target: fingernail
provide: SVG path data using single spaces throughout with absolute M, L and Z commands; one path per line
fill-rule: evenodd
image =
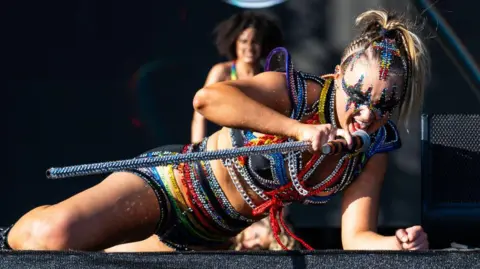
M 402 241 L 405 242 L 409 241 L 408 240 L 408 239 L 405 235 L 403 238 L 402 236 Z

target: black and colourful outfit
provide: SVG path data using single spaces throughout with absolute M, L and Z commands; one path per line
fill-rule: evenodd
M 223 161 L 237 190 L 256 215 L 270 215 L 273 232 L 278 234 L 279 228 L 277 217 L 285 203 L 300 202 L 306 204 L 323 204 L 350 184 L 361 172 L 370 158 L 376 153 L 387 152 L 400 148 L 401 144 L 397 129 L 393 123 L 389 121 L 371 136 L 371 144 L 367 151 L 355 154 L 346 154 L 342 156 L 332 173 L 315 185 L 308 184 L 310 177 L 326 156 L 316 154 L 304 164 L 301 152 L 277 153 L 266 155 L 228 159 Z M 254 222 L 254 220 L 237 212 L 230 203 L 220 187 L 214 175 L 209 161 L 199 161 L 191 163 L 128 170 L 144 179 L 155 191 L 161 206 L 161 216 L 156 233 L 163 242 L 173 248 L 183 250 L 199 247 L 221 247 L 232 238 Z M 336 125 L 335 112 L 335 89 L 332 78 L 322 78 L 294 70 L 288 52 L 283 48 L 276 48 L 267 59 L 266 71 L 271 70 L 271 66 L 275 63 L 281 62 L 286 73 L 292 107 L 291 118 L 298 120 L 308 118 L 307 123 Z M 230 129 L 232 144 L 236 147 L 252 146 L 273 143 L 281 143 L 292 139 L 268 135 L 257 137 L 250 130 Z M 169 146 L 152 150 L 139 157 L 148 157 L 162 155 L 206 151 L 207 137 L 202 143 L 183 146 Z M 314 81 L 322 86 L 319 99 L 310 107 L 307 103 L 307 81 Z M 261 205 L 255 205 L 242 185 L 246 185 L 264 201 Z M 178 169 L 183 175 L 181 181 L 187 191 L 185 198 L 182 194 L 175 178 L 174 169 Z M 283 223 L 281 215 L 279 220 Z

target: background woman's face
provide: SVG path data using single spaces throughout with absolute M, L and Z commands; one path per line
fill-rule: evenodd
M 253 63 L 259 60 L 261 53 L 261 45 L 258 41 L 256 34 L 256 30 L 250 27 L 244 30 L 238 37 L 236 43 L 236 49 L 237 61 L 241 61 L 247 63 Z

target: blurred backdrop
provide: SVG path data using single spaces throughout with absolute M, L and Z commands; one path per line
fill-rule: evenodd
M 54 181 L 45 179 L 45 170 L 50 167 L 129 158 L 158 145 L 189 142 L 193 95 L 203 84 L 210 67 L 223 59 L 218 56 L 213 43 L 212 30 L 218 22 L 239 11 L 240 7 L 219 0 L 203 1 L 99 1 L 87 0 L 57 1 L 30 1 L 10 1 L 3 10 L 3 17 L 8 21 L 3 26 L 3 61 L 7 93 L 2 99 L 6 105 L 5 143 L 7 162 L 1 162 L 6 174 L 2 177 L 0 199 L 0 226 L 8 225 L 27 211 L 38 205 L 57 202 L 98 182 L 102 177 L 95 176 Z M 427 18 L 428 25 L 423 32 L 432 55 L 433 65 L 432 79 L 427 91 L 424 113 L 480 113 L 480 94 L 477 81 L 469 84 L 438 40 L 438 32 L 444 22 L 455 32 L 473 56 L 478 62 L 480 41 L 477 29 L 478 23 L 474 18 L 480 2 L 443 0 L 435 1 L 435 8 L 442 18 L 428 16 L 429 1 L 372 0 L 290 0 L 260 10 L 278 18 L 284 30 L 288 48 L 298 69 L 316 74 L 331 73 L 338 62 L 341 50 L 354 35 L 353 23 L 355 16 L 369 8 L 391 8 L 406 13 L 413 19 Z M 380 225 L 386 232 L 399 227 L 407 227 L 421 223 L 420 119 L 413 118 L 409 133 L 402 129 L 404 147 L 392 156 L 382 195 Z M 289 217 L 299 233 L 316 231 L 311 240 L 319 247 L 339 247 L 340 202 L 338 197 L 326 206 L 316 207 L 295 206 L 289 210 Z

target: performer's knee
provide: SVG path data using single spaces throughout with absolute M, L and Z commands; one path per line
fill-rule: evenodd
M 41 207 L 33 210 L 26 215 L 15 224 L 8 235 L 8 239 L 7 241 L 11 248 L 17 250 L 65 250 L 71 248 L 73 236 L 71 232 L 74 222 L 71 214 L 67 212 L 60 212 L 56 211 L 55 214 L 51 214 L 45 211 L 46 207 Z

